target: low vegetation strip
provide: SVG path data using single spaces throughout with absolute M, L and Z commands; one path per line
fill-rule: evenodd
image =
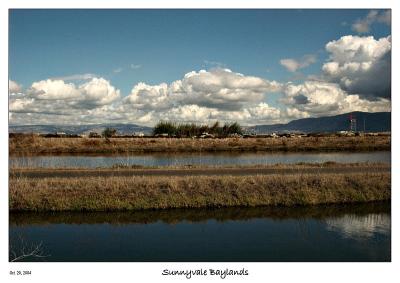
M 389 200 L 391 196 L 391 180 L 389 172 L 385 173 L 375 173 L 313 174 L 273 175 L 227 176 L 185 176 L 175 177 L 153 176 L 112 177 L 48 178 L 36 178 L 11 177 L 9 185 L 9 206 L 11 211 L 106 211 L 181 208 L 221 207 L 244 206 L 248 207 L 263 206 L 296 206 L 326 204 L 351 203 Z
M 226 167 L 198 167 L 191 168 L 186 167 L 142 168 L 131 168 L 127 167 L 117 168 L 100 168 L 96 169 L 62 168 L 55 169 L 33 168 L 14 168 L 10 170 L 10 177 L 16 176 L 34 178 L 62 177 L 67 178 L 75 177 L 118 176 L 210 176 L 215 176 L 232 175 L 236 176 L 257 175 L 261 174 L 265 175 L 278 174 L 282 175 L 293 174 L 310 174 L 314 173 L 325 174 L 350 173 L 377 172 L 390 172 L 391 168 L 390 164 L 372 163 L 352 163 L 348 164 L 332 163 L 324 163 L 320 164 L 288 165 L 282 164 L 262 166 Z
M 9 150 L 10 154 L 28 155 L 47 154 L 80 154 L 129 153 L 152 152 L 213 152 L 272 151 L 365 151 L 390 150 L 390 136 L 366 136 L 344 137 L 333 136 L 315 137 L 298 137 L 288 138 L 284 137 L 274 138 L 214 138 L 202 139 L 180 138 L 80 138 L 46 138 L 33 135 L 28 135 L 23 137 L 14 137 L 9 139 Z

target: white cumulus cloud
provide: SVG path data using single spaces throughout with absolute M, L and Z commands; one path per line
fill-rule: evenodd
M 32 83 L 30 88 L 10 96 L 9 101 L 9 109 L 10 113 L 18 113 L 18 115 L 12 115 L 12 121 L 22 121 L 24 118 L 31 123 L 35 120 L 37 124 L 46 120 L 53 123 L 59 123 L 62 116 L 64 116 L 63 120 L 72 122 L 76 119 L 89 120 L 93 117 L 93 113 L 104 115 L 104 118 L 109 119 L 117 115 L 113 114 L 113 108 L 111 104 L 120 98 L 120 91 L 110 84 L 110 82 L 102 78 L 94 78 L 89 81 L 78 86 L 72 83 L 66 83 L 61 80 L 48 79 Z
M 12 80 L 9 80 L 9 94 L 15 94 L 20 92 L 22 88 L 21 87 L 18 83 Z
M 389 26 L 391 25 L 391 10 L 380 11 L 376 10 L 371 10 L 367 15 L 365 18 L 359 19 L 355 22 L 352 25 L 352 29 L 357 32 L 360 33 L 366 33 L 370 32 L 371 25 L 375 23 L 381 23 L 385 24 Z
M 180 80 L 175 81 L 169 85 L 164 83 L 152 86 L 144 83 L 140 83 L 134 86 L 130 94 L 125 100 L 133 106 L 140 109 L 161 109 L 173 106 L 186 105 L 196 105 L 211 108 L 235 110 L 241 109 L 246 104 L 263 100 L 265 94 L 278 91 L 281 86 L 279 83 L 252 76 L 245 76 L 227 69 L 214 69 L 209 71 L 204 70 L 189 72 Z
M 170 98 L 168 85 L 165 83 L 158 85 L 149 85 L 145 83 L 141 82 L 133 87 L 129 96 L 126 97 L 125 101 L 129 104 L 133 105 L 136 109 L 146 109 L 150 110 L 168 108 L 171 102 L 172 102 Z
M 376 99 L 377 97 L 390 98 L 391 94 L 391 36 L 376 39 L 372 36 L 364 37 L 347 35 L 326 44 L 326 49 L 329 54 L 329 61 L 325 63 L 322 67 L 324 78 L 328 81 L 337 83 L 346 91 L 352 94 L 358 94 L 370 99 Z
M 308 54 L 310 55 L 306 55 L 299 59 L 288 58 L 282 59 L 280 60 L 280 64 L 285 67 L 288 71 L 293 72 L 295 72 L 300 69 L 305 68 L 316 62 L 316 56 L 314 55 Z
M 26 112 L 30 105 L 32 105 L 34 101 L 34 99 L 19 98 L 11 99 L 10 97 L 9 106 L 9 111 L 18 113 L 19 112 Z
M 236 121 L 243 125 L 270 124 L 289 122 L 294 119 L 332 115 L 355 111 L 378 112 L 391 110 L 391 102 L 387 98 L 376 96 L 372 99 L 364 94 L 348 92 L 342 85 L 340 77 L 344 74 L 344 64 L 351 62 L 355 65 L 346 73 L 347 78 L 353 80 L 360 75 L 357 63 L 361 64 L 361 68 L 368 70 L 367 62 L 371 62 L 371 66 L 375 65 L 388 51 L 385 41 L 378 42 L 372 38 L 366 41 L 377 42 L 365 50 L 364 38 L 355 38 L 351 37 L 332 42 L 326 46 L 330 53 L 330 59 L 324 66 L 324 78 L 329 81 L 307 81 L 298 84 L 290 83 L 284 84 L 258 77 L 245 75 L 226 69 L 217 69 L 194 71 L 171 83 L 163 83 L 152 85 L 143 82 L 135 84 L 128 96 L 122 97 L 120 91 L 104 78 L 93 78 L 81 84 L 68 83 L 62 80 L 50 79 L 34 82 L 27 91 L 10 83 L 10 92 L 20 90 L 9 97 L 10 122 L 14 124 L 55 124 L 108 123 L 112 122 L 133 123 L 152 126 L 160 120 L 168 120 L 176 122 L 213 123 L 218 120 L 223 123 Z M 275 103 L 267 103 L 269 96 L 277 92 L 284 96 Z
M 107 105 L 120 98 L 120 91 L 110 84 L 111 83 L 103 78 L 93 78 L 93 79 L 79 86 L 78 90 L 81 94 L 83 96 L 82 103 L 87 105 L 98 106 Z
M 120 91 L 110 84 L 111 83 L 103 78 L 92 78 L 91 80 L 78 86 L 72 83 L 67 83 L 62 80 L 56 80 L 48 79 L 33 83 L 27 91 L 28 95 L 38 100 L 61 100 L 65 103 L 70 103 L 79 107 L 87 107 L 92 108 L 96 106 L 106 105 L 116 100 L 120 97 Z
M 48 79 L 37 82 L 34 82 L 31 87 L 27 92 L 38 99 L 51 100 L 56 100 L 61 99 L 65 100 L 77 98 L 80 96 L 80 92 L 76 88 L 76 86 L 72 83 L 66 83 L 62 80 L 56 80 Z
M 372 101 L 363 98 L 356 94 L 349 94 L 341 88 L 338 84 L 318 81 L 307 81 L 301 84 L 287 84 L 284 91 L 285 95 L 280 101 L 292 108 L 291 113 L 296 109 L 300 115 L 318 117 L 322 116 L 335 115 L 355 111 L 375 112 L 390 111 L 391 107 L 390 99 L 378 98 Z

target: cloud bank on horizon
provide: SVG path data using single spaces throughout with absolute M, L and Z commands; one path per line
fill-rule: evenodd
M 9 116 L 11 124 L 74 124 L 120 122 L 154 125 L 160 120 L 167 120 L 179 122 L 212 123 L 217 120 L 225 122 L 236 121 L 244 125 L 284 123 L 294 119 L 334 115 L 354 111 L 376 112 L 391 111 L 391 36 L 376 38 L 370 35 L 345 35 L 325 43 L 324 49 L 327 59 L 316 74 L 310 75 L 299 81 L 279 81 L 259 76 L 247 75 L 219 66 L 204 70 L 195 70 L 188 72 L 170 83 L 151 84 L 144 82 L 133 83 L 130 93 L 123 94 L 109 79 L 91 73 L 49 78 L 32 82 L 30 86 L 24 87 L 16 81 L 9 79 Z M 368 33 L 374 23 L 378 23 L 390 25 L 390 11 L 370 11 L 365 18 L 356 19 L 351 28 L 359 34 Z M 278 62 L 290 73 L 296 73 L 316 63 L 318 57 L 314 54 L 306 54 L 301 57 L 293 58 L 283 58 Z M 276 97 L 276 103 L 267 103 L 270 97 Z M 131 69 L 136 70 L 143 66 L 132 64 Z M 121 67 L 112 71 L 117 74 L 123 71 Z

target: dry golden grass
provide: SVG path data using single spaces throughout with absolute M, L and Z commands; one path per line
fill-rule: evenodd
M 225 138 L 221 139 L 159 138 L 123 138 L 101 139 L 77 138 L 46 138 L 35 136 L 9 138 L 9 150 L 10 154 L 71 153 L 115 153 L 138 152 L 199 152 L 204 151 L 209 152 L 232 151 L 359 151 L 390 150 L 390 136 L 375 136 L 341 137 L 332 136 L 322 137 L 282 138 Z
M 345 174 L 311 174 L 275 175 L 231 176 L 194 176 L 172 177 L 151 176 L 141 177 L 94 177 L 64 178 L 56 177 L 39 179 L 31 178 L 11 177 L 9 198 L 11 211 L 95 211 L 185 208 L 242 206 L 252 207 L 257 206 L 283 206 L 310 205 L 334 203 L 350 203 L 389 200 L 391 196 L 391 185 L 390 173 L 347 173 Z

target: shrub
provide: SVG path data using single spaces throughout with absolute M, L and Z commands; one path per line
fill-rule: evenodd
M 112 136 L 116 135 L 117 131 L 116 129 L 110 128 L 106 128 L 102 133 L 103 137 L 107 138 L 114 137 Z

